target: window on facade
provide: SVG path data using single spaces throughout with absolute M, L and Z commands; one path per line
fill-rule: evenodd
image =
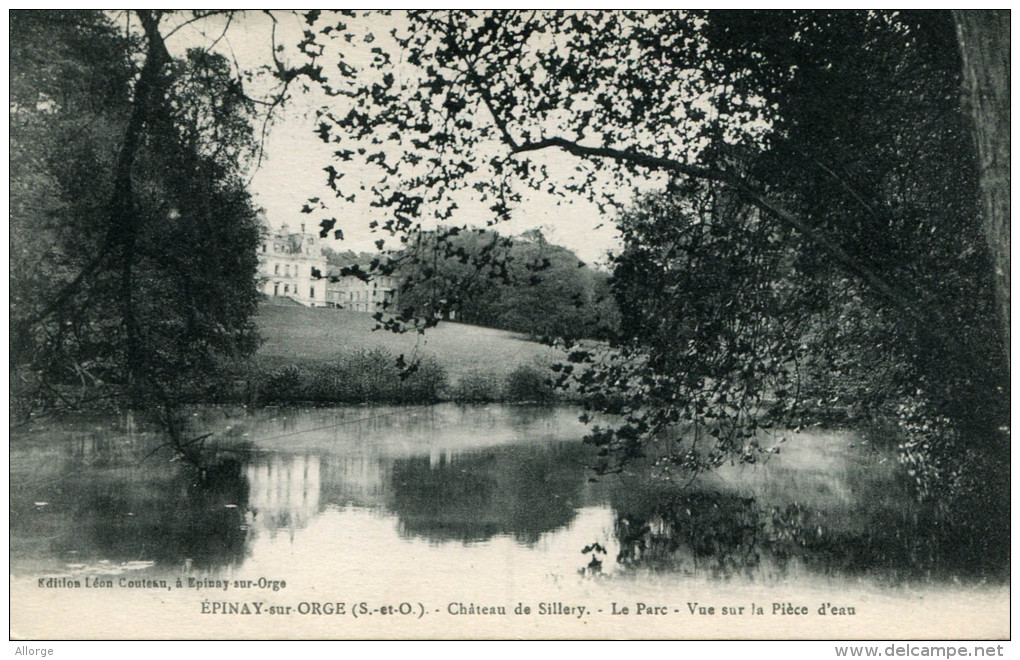
M 309 289 L 309 297 L 313 299 L 315 298 L 315 289 L 313 285 Z
M 276 263 L 274 273 L 277 275 L 281 274 L 280 273 L 280 265 Z
M 290 266 L 288 263 L 285 267 L 285 275 L 289 277 L 290 275 Z
M 278 297 L 279 293 L 279 283 L 277 282 L 275 283 L 274 284 L 274 290 L 273 295 Z
M 285 294 L 289 293 L 289 284 L 285 284 L 284 287 L 284 292 Z

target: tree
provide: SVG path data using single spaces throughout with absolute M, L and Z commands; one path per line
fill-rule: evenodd
M 622 206 L 618 193 L 635 179 L 666 178 L 696 202 L 707 194 L 734 200 L 724 212 L 713 204 L 708 217 L 725 232 L 700 258 L 698 277 L 711 277 L 712 259 L 751 251 L 774 266 L 767 276 L 723 275 L 703 298 L 669 299 L 706 308 L 705 319 L 734 332 L 736 343 L 776 339 L 769 373 L 786 378 L 797 356 L 792 343 L 807 336 L 806 325 L 835 323 L 836 333 L 816 332 L 807 349 L 818 366 L 834 336 L 856 336 L 857 345 L 885 357 L 860 361 L 863 370 L 890 362 L 904 366 L 897 394 L 904 424 L 932 440 L 920 451 L 944 463 L 963 447 L 1000 460 L 1008 446 L 1008 368 L 1005 363 L 1008 322 L 994 322 L 994 269 L 987 245 L 1002 246 L 1000 237 L 982 242 L 975 154 L 959 103 L 962 67 L 953 18 L 945 12 L 450 12 L 412 12 L 394 34 L 404 65 L 380 48 L 373 64 L 344 92 L 348 104 L 322 108 L 320 136 L 341 146 L 336 154 L 357 168 L 378 167 L 383 181 L 399 175 L 401 185 L 377 185 L 375 202 L 393 215 L 383 229 L 413 235 L 426 212 L 447 219 L 466 189 L 490 205 L 497 218 L 507 217 L 525 187 L 557 194 L 582 194 L 606 208 Z M 669 262 L 641 263 L 640 254 L 655 254 L 659 245 L 639 246 L 664 232 L 689 231 L 700 216 L 674 198 L 649 201 L 655 222 L 640 224 L 641 206 L 623 225 L 635 223 L 632 257 L 620 266 L 657 275 Z M 629 391 L 641 406 L 646 389 L 675 378 L 675 351 L 658 351 L 655 333 L 638 334 L 647 383 L 631 383 Z M 740 305 L 725 306 L 720 296 L 781 286 L 789 290 L 763 307 L 753 307 L 755 323 L 740 323 Z M 553 149 L 577 157 L 575 174 L 554 171 L 540 155 Z M 625 455 L 655 428 L 636 417 L 621 440 Z M 778 386 L 753 377 L 743 389 L 751 402 L 767 402 Z M 648 315 L 633 305 L 623 310 L 623 328 L 641 325 Z M 682 384 L 683 406 L 703 415 L 694 387 Z M 721 369 L 711 375 L 741 390 L 743 372 Z M 352 34 L 346 24 L 320 31 L 324 42 Z M 782 328 L 777 309 L 798 314 L 796 328 Z M 744 442 L 721 446 L 724 454 L 746 455 Z M 711 348 L 725 366 L 725 333 Z M 339 195 L 349 195 L 334 172 L 329 181 Z M 708 401 L 716 413 L 734 401 Z M 753 432 L 758 417 L 739 415 Z M 692 384 L 704 389 L 706 373 Z
M 593 347 L 572 351 L 569 361 L 585 365 L 572 379 L 594 408 L 623 415 L 623 424 L 616 428 L 597 428 L 587 440 L 600 448 L 600 473 L 619 471 L 628 461 L 646 454 L 647 438 L 669 437 L 677 427 L 687 427 L 690 443 L 668 443 L 659 453 L 657 464 L 666 471 L 689 477 L 733 459 L 756 464 L 776 449 L 761 441 L 759 431 L 788 423 L 801 395 L 799 365 L 805 353 L 803 343 L 810 315 L 797 308 L 799 291 L 788 235 L 766 222 L 756 210 L 713 186 L 690 185 L 644 196 L 619 221 L 625 249 L 613 259 L 612 289 L 620 309 L 621 327 L 607 348 Z
M 15 403 L 58 396 L 49 385 L 54 380 L 72 381 L 77 377 L 85 388 L 99 378 L 92 372 L 105 367 L 84 357 L 93 341 L 84 337 L 91 322 L 76 313 L 93 284 L 101 286 L 94 276 L 112 241 L 105 230 L 109 224 L 102 209 L 111 195 L 108 178 L 99 181 L 87 176 L 95 169 L 111 171 L 129 106 L 130 68 L 124 57 L 125 44 L 103 17 L 91 12 L 61 13 L 14 12 L 11 16 L 12 91 L 12 123 L 11 306 L 12 380 Z
M 395 269 L 402 276 L 401 308 L 407 308 L 407 316 L 428 317 L 444 306 L 455 312 L 459 321 L 525 333 L 534 338 L 591 338 L 607 331 L 614 321 L 613 303 L 605 286 L 606 274 L 590 269 L 569 249 L 549 243 L 540 230 L 532 230 L 518 237 L 506 237 L 493 230 L 475 229 L 468 231 L 441 227 L 433 232 L 423 232 L 412 245 L 390 255 Z
M 996 291 L 1000 313 L 1000 323 L 1004 324 L 1007 360 L 1009 355 L 1010 293 L 1009 286 L 1010 264 L 1010 97 L 1009 93 L 1010 13 L 1005 10 L 987 11 L 955 11 L 954 16 L 964 69 L 965 93 L 973 124 L 972 130 L 979 160 L 984 233 L 993 257 Z
M 141 34 L 121 34 L 108 15 L 97 12 L 13 12 L 12 17 L 12 80 L 16 92 L 12 123 L 12 251 L 19 256 L 12 264 L 12 383 L 25 415 L 47 408 L 86 405 L 97 397 L 124 398 L 134 405 L 172 405 L 208 385 L 221 361 L 254 349 L 256 246 L 260 238 L 255 212 L 241 176 L 243 163 L 254 154 L 253 109 L 221 56 L 195 49 L 180 61 L 169 56 L 159 30 L 160 14 L 140 10 Z

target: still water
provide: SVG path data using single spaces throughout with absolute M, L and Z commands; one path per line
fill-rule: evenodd
M 210 435 L 199 467 L 173 458 L 154 430 L 129 416 L 62 419 L 11 434 L 11 581 L 27 585 L 40 576 L 226 579 L 244 578 L 281 581 L 334 598 L 339 594 L 402 598 L 442 593 L 445 600 L 516 602 L 535 595 L 580 594 L 609 601 L 672 597 L 679 603 L 692 595 L 766 602 L 791 593 L 855 599 L 859 608 L 870 603 L 954 592 L 953 598 L 1008 594 L 1008 549 L 953 528 L 915 501 L 891 451 L 866 434 L 844 430 L 788 433 L 781 452 L 765 465 L 727 467 L 688 486 L 655 476 L 639 464 L 629 473 L 598 478 L 587 468 L 594 453 L 579 441 L 586 431 L 573 408 L 441 405 L 425 407 L 270 408 L 252 412 L 211 407 L 192 411 L 193 432 Z

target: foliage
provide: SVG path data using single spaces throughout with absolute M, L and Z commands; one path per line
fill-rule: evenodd
M 455 312 L 458 321 L 525 333 L 534 338 L 568 337 L 573 338 L 604 336 L 610 332 L 615 321 L 615 307 L 608 289 L 608 274 L 591 269 L 566 248 L 548 242 L 539 229 L 514 238 L 505 237 L 492 230 L 455 231 L 449 227 L 433 232 L 422 232 L 406 249 L 390 253 L 391 268 L 402 277 L 401 312 L 405 318 Z
M 328 265 L 341 268 L 346 267 L 351 267 L 363 264 L 367 264 L 377 257 L 376 254 L 365 252 L 355 252 L 351 250 L 341 251 L 337 251 L 327 247 L 323 247 L 323 253 L 326 258 Z
M 469 403 L 488 403 L 501 401 L 501 383 L 494 373 L 474 373 L 463 376 L 452 390 L 451 397 L 455 401 Z
M 445 223 L 466 193 L 489 206 L 494 220 L 507 219 L 527 188 L 556 195 L 581 194 L 607 210 L 626 204 L 620 193 L 637 181 L 667 183 L 667 190 L 639 199 L 618 221 L 627 241 L 613 285 L 621 311 L 621 331 L 608 352 L 576 347 L 570 360 L 591 367 L 562 372 L 592 390 L 592 400 L 622 404 L 624 427 L 591 435 L 608 453 L 605 470 L 640 455 L 648 438 L 672 424 L 697 423 L 712 440 L 706 454 L 685 450 L 668 460 L 694 472 L 727 459 L 755 461 L 763 452 L 754 433 L 795 413 L 801 383 L 816 397 L 877 413 L 894 412 L 909 397 L 921 397 L 929 421 L 945 419 L 957 441 L 925 445 L 923 451 L 953 464 L 957 442 L 1001 465 L 1008 454 L 1008 378 L 1003 325 L 995 316 L 993 271 L 978 209 L 977 172 L 967 115 L 960 107 L 961 64 L 952 17 L 941 12 L 441 12 L 411 12 L 392 35 L 399 59 L 380 46 L 372 63 L 344 82 L 346 103 L 321 110 L 320 136 L 338 149 L 329 184 L 344 199 L 355 193 L 342 182 L 344 172 L 376 168 L 380 176 L 373 203 L 392 215 L 381 227 L 406 243 L 416 241 L 425 215 Z M 321 46 L 357 36 L 355 21 L 320 31 Z M 576 158 L 573 172 L 551 168 L 542 155 L 555 149 Z M 502 276 L 499 257 L 486 260 Z
M 111 193 L 109 180 L 93 176 L 94 171 L 112 169 L 120 135 L 127 114 L 129 72 L 122 56 L 124 46 L 110 26 L 91 13 L 50 14 L 47 22 L 39 12 L 11 12 L 11 249 L 10 280 L 12 412 L 20 418 L 34 406 L 36 397 L 46 396 L 50 381 L 80 379 L 83 391 L 94 382 L 93 370 L 107 368 L 109 358 L 88 360 L 92 342 L 84 334 L 92 324 L 109 333 L 113 329 L 90 319 L 74 324 L 74 316 L 68 313 L 67 320 L 37 327 L 30 319 L 39 318 L 101 248 L 104 241 L 104 205 Z
M 335 355 L 328 360 L 265 358 L 235 365 L 230 376 L 213 391 L 201 392 L 197 401 L 254 405 L 311 403 L 320 404 L 362 404 L 366 403 L 421 404 L 451 401 L 462 403 L 549 403 L 557 399 L 557 392 L 551 387 L 547 370 L 531 365 L 521 365 L 504 376 L 495 371 L 464 375 L 452 385 L 444 365 L 433 355 L 419 356 L 409 371 L 398 366 L 403 358 L 379 347 Z
M 602 448 L 602 456 L 617 456 L 602 463 L 602 471 L 617 470 L 622 463 L 642 455 L 642 437 L 654 437 L 680 425 L 690 426 L 691 443 L 660 459 L 683 472 L 696 473 L 734 458 L 754 464 L 774 450 L 758 443 L 758 430 L 784 423 L 796 405 L 798 396 L 797 360 L 804 350 L 798 339 L 804 320 L 791 306 L 794 295 L 787 235 L 763 222 L 760 215 L 724 194 L 699 186 L 644 197 L 620 222 L 626 248 L 614 260 L 613 288 L 621 311 L 621 332 L 608 349 L 573 350 L 569 361 L 594 367 L 570 373 L 593 408 L 625 415 L 625 426 L 618 430 L 597 428 L 588 440 Z
M 419 361 L 415 370 L 408 374 L 397 367 L 397 357 L 382 349 L 356 351 L 336 358 L 329 362 L 263 362 L 243 376 L 248 380 L 248 403 L 268 404 L 277 403 L 394 403 L 411 404 L 432 403 L 442 399 L 447 383 L 446 373 L 434 358 L 426 357 Z
M 554 399 L 554 393 L 548 372 L 539 368 L 527 365 L 521 365 L 508 375 L 504 389 L 504 398 L 509 401 L 547 403 Z
M 257 303 L 254 279 L 259 228 L 241 174 L 246 161 L 254 155 L 253 108 L 222 56 L 195 49 L 180 61 L 169 58 L 158 32 L 159 14 L 140 12 L 145 33 L 124 37 L 104 12 L 12 12 L 12 232 L 12 364 L 13 393 L 22 415 L 48 408 L 85 405 L 97 397 L 129 398 L 132 404 L 168 403 L 191 395 L 216 373 L 220 360 L 249 353 L 257 346 L 251 318 Z

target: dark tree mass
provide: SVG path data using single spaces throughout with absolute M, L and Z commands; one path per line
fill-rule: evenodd
M 10 11 L 10 630 L 23 639 L 192 636 L 240 639 L 330 637 L 640 638 L 1001 639 L 1011 634 L 1010 10 L 11 10 Z M 967 655 L 969 647 L 911 642 L 891 649 Z M 868 655 L 879 646 L 835 645 L 836 655 Z
M 15 415 L 78 407 L 103 399 L 140 407 L 203 399 L 228 374 L 223 365 L 254 353 L 259 226 L 244 175 L 261 154 L 259 116 L 286 100 L 290 82 L 318 83 L 314 134 L 335 156 L 316 170 L 341 203 L 368 200 L 383 219 L 371 223 L 389 256 L 329 252 L 331 267 L 365 277 L 399 274 L 402 280 L 398 307 L 376 314 L 381 328 L 425 330 L 448 318 L 525 333 L 566 349 L 553 379 L 615 422 L 591 427 L 587 440 L 598 449 L 598 473 L 620 472 L 639 459 L 683 480 L 728 462 L 760 463 L 779 451 L 775 433 L 811 422 L 882 422 L 895 428 L 901 463 L 920 495 L 960 512 L 965 504 L 995 515 L 1009 508 L 1009 13 L 960 11 L 506 11 L 312 12 L 288 17 L 300 23 L 300 67 L 286 66 L 275 30 L 265 71 L 281 87 L 266 100 L 254 100 L 242 83 L 252 78 L 209 44 L 175 57 L 166 48 L 167 14 L 139 12 L 11 12 L 11 376 Z M 553 205 L 580 198 L 617 225 L 622 241 L 603 273 L 535 230 L 511 241 L 496 230 L 538 197 Z M 486 209 L 485 230 L 464 222 L 466 204 Z M 320 222 L 322 237 L 343 237 L 335 217 Z M 300 212 L 314 215 L 328 206 L 315 196 Z M 198 11 L 178 25 L 220 14 Z M 225 34 L 235 15 L 223 12 Z
M 420 233 L 407 248 L 391 255 L 391 266 L 403 279 L 399 310 L 408 318 L 425 318 L 452 314 L 458 321 L 519 332 L 536 339 L 577 338 L 604 338 L 610 335 L 616 321 L 616 310 L 610 290 L 608 273 L 590 268 L 569 249 L 550 243 L 540 230 L 532 230 L 518 237 L 505 237 L 493 230 L 475 229 L 461 232 L 442 227 L 437 231 Z
M 241 93 L 224 57 L 195 48 L 182 59 L 171 58 L 162 40 L 159 12 L 137 11 L 136 32 L 127 35 L 107 14 L 96 12 L 11 12 L 11 345 L 12 411 L 16 417 L 95 404 L 170 405 L 211 385 L 221 360 L 250 353 L 257 345 L 252 320 L 257 301 L 254 283 L 259 226 L 240 168 L 255 154 L 252 102 Z
M 394 53 L 378 47 L 369 72 L 340 71 L 327 90 L 343 100 L 320 110 L 319 136 L 337 148 L 329 183 L 341 198 L 358 193 L 344 186 L 344 168 L 375 168 L 386 185 L 372 188 L 392 219 L 382 227 L 412 244 L 427 215 L 446 222 L 466 189 L 490 205 L 494 219 L 508 218 L 527 189 L 563 196 L 582 195 L 617 215 L 626 246 L 616 257 L 612 287 L 621 313 L 619 332 L 605 343 L 574 345 L 560 383 L 582 389 L 595 409 L 622 414 L 621 426 L 594 429 L 589 437 L 604 453 L 601 471 L 613 471 L 649 451 L 650 443 L 682 428 L 693 441 L 668 446 L 659 466 L 689 475 L 730 460 L 755 462 L 778 450 L 767 441 L 771 430 L 835 410 L 846 419 L 892 418 L 903 432 L 902 458 L 924 495 L 999 503 L 1008 480 L 1009 432 L 1008 299 L 1008 151 L 1008 79 L 1001 66 L 1008 48 L 1008 14 L 960 12 L 660 12 L 411 12 L 393 33 Z M 308 15 L 318 56 L 343 39 L 366 38 L 356 16 Z M 568 177 L 540 159 L 548 151 L 573 155 L 576 168 Z M 625 199 L 632 183 L 662 180 L 661 191 Z M 491 251 L 492 276 L 502 277 L 502 257 Z

